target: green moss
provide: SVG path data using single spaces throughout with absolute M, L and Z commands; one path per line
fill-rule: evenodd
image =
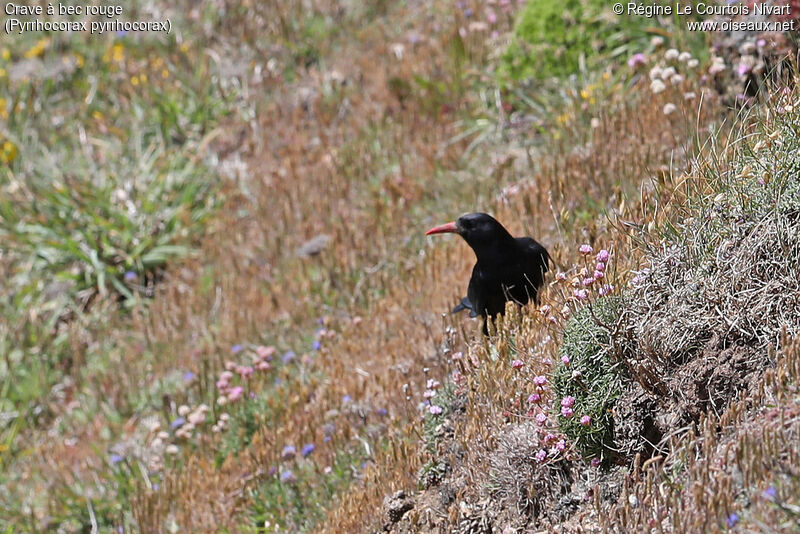
M 618 297 L 604 297 L 581 309 L 572 316 L 568 322 L 559 354 L 570 358 L 570 365 L 559 365 L 554 377 L 554 391 L 558 400 L 570 395 L 575 398 L 574 416 L 567 418 L 558 416 L 559 426 L 566 436 L 575 443 L 583 456 L 608 458 L 613 455 L 614 426 L 611 411 L 622 390 L 624 370 L 612 357 L 612 330 L 622 308 L 622 299 Z M 580 418 L 585 415 L 591 416 L 591 423 L 587 426 L 580 424 Z
M 610 59 L 621 56 L 627 58 L 630 53 L 643 50 L 647 44 L 648 38 L 647 29 L 653 24 L 651 19 L 643 17 L 615 16 L 611 10 L 611 4 L 602 0 L 534 0 L 528 2 L 519 15 L 512 41 L 502 58 L 499 74 L 508 81 L 519 81 L 532 78 L 543 79 L 554 77 L 564 77 L 576 73 L 583 57 L 589 68 L 596 67 Z

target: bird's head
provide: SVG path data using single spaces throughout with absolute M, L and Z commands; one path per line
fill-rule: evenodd
M 442 233 L 457 233 L 469 244 L 480 258 L 481 251 L 491 249 L 513 238 L 499 222 L 491 216 L 485 213 L 471 213 L 460 216 L 456 221 L 437 226 L 427 231 L 425 235 L 430 235 Z

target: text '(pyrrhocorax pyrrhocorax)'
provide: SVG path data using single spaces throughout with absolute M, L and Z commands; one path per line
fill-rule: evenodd
M 538 302 L 538 290 L 543 285 L 550 258 L 545 248 L 531 237 L 514 238 L 496 219 L 485 213 L 471 213 L 459 217 L 456 221 L 437 226 L 427 231 L 426 235 L 445 233 L 458 233 L 474 251 L 477 259 L 469 283 L 466 297 L 453 309 L 453 313 L 466 309 L 470 310 L 470 317 L 481 315 L 484 319 L 483 331 L 487 333 L 487 318 L 504 313 L 507 300 L 523 305 L 530 301 Z

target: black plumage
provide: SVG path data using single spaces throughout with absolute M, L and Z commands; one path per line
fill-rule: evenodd
M 486 319 L 504 313 L 507 300 L 523 305 L 531 301 L 538 303 L 538 292 L 543 284 L 550 257 L 545 248 L 531 237 L 514 237 L 493 217 L 484 213 L 471 213 L 459 217 L 456 221 L 432 228 L 425 234 L 458 233 L 475 252 L 476 260 L 469 283 L 466 297 L 453 309 L 453 313 L 466 309 L 470 310 L 470 317 L 481 315 L 484 319 L 484 333 L 487 332 Z

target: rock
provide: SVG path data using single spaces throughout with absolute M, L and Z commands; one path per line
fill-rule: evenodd
M 302 258 L 316 256 L 327 247 L 331 239 L 330 235 L 324 234 L 320 234 L 305 242 L 305 243 L 298 248 L 297 255 Z
M 410 510 L 413 509 L 415 504 L 413 499 L 402 490 L 399 490 L 390 496 L 385 497 L 383 505 L 388 521 L 388 525 L 389 527 L 401 520 L 404 515 Z M 387 527 L 385 530 L 389 530 Z

